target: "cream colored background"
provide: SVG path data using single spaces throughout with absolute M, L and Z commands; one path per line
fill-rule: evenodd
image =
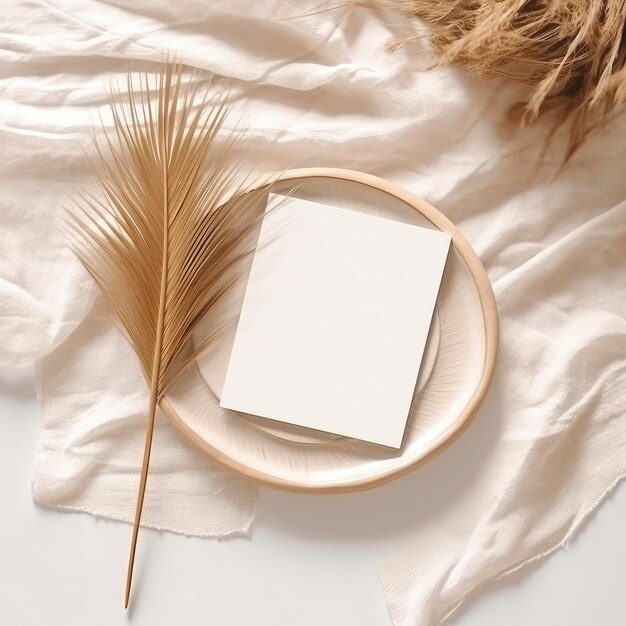
M 411 498 L 423 480 L 417 473 L 373 492 L 335 496 L 305 496 L 264 490 L 251 541 L 243 539 L 219 542 L 147 530 L 142 534 L 136 601 L 131 620 L 121 609 L 125 560 L 130 526 L 78 514 L 63 515 L 37 507 L 30 498 L 29 485 L 34 465 L 33 443 L 39 435 L 39 412 L 29 373 L 0 372 L 0 491 L 4 503 L 0 526 L 0 622 L 7 626 L 171 626 L 178 623 L 187 626 L 392 626 L 376 575 L 377 563 L 388 552 L 397 532 L 404 533 L 412 505 Z M 626 602 L 623 587 L 626 558 L 626 489 L 620 488 L 568 548 L 540 566 L 515 575 L 478 596 L 449 624 L 458 626 L 623 626 Z M 446 476 L 443 463 L 427 477 Z
M 381 567 L 384 590 L 398 626 L 428 625 L 440 619 L 484 583 L 560 546 L 625 473 L 626 301 L 626 122 L 623 115 L 589 141 L 561 171 L 558 144 L 538 166 L 544 127 L 511 138 L 501 126 L 509 105 L 522 95 L 505 83 L 479 83 L 456 71 L 416 72 L 430 60 L 421 41 L 390 58 L 382 49 L 389 37 L 408 26 L 390 15 L 345 6 L 325 11 L 317 0 L 287 1 L 123 0 L 10 0 L 0 10 L 0 198 L 2 230 L 0 253 L 0 363 L 18 367 L 46 355 L 40 370 L 44 426 L 33 490 L 40 503 L 127 519 L 133 510 L 146 389 L 129 349 L 98 304 L 95 289 L 65 247 L 56 221 L 64 195 L 86 179 L 83 146 L 109 80 L 123 76 L 130 59 L 158 62 L 166 50 L 181 52 L 189 64 L 225 75 L 247 94 L 240 111 L 251 128 L 245 147 L 270 169 L 313 166 L 350 167 L 387 177 L 429 201 L 459 226 L 487 268 L 501 310 L 502 336 L 498 380 L 489 406 L 455 445 L 417 473 L 379 491 L 326 501 L 263 493 L 260 523 L 251 543 L 216 544 L 154 535 L 154 549 L 143 551 L 147 597 L 158 598 L 157 619 L 188 609 L 198 619 L 217 596 L 222 611 L 231 604 L 236 626 L 254 609 L 273 611 L 292 598 L 301 611 L 325 611 L 345 623 L 347 608 L 384 615 L 373 573 L 381 556 L 397 545 L 401 549 Z M 22 427 L 32 426 L 34 407 L 10 408 L 1 417 L 6 424 L 3 505 L 17 517 L 6 517 L 2 607 L 14 613 L 41 611 L 33 623 L 84 624 L 83 612 L 116 607 L 115 602 L 98 605 L 90 590 L 116 598 L 119 555 L 126 550 L 127 527 L 41 512 L 25 501 L 32 464 L 25 468 L 13 459 L 32 459 L 37 428 L 19 445 Z M 153 526 L 202 535 L 243 534 L 249 529 L 256 502 L 255 487 L 225 473 L 182 442 L 163 419 L 159 421 L 145 521 Z M 42 596 L 41 608 L 28 608 L 23 592 Z M 608 580 L 602 603 L 619 602 Z M 560 621 L 545 608 L 541 618 L 551 626 Z M 248 589 L 234 606 L 233 592 Z M 33 546 L 21 562 L 20 546 Z M 277 538 L 263 545 L 263 531 Z M 243 551 L 241 561 L 225 548 Z M 611 626 L 614 614 L 600 616 Z

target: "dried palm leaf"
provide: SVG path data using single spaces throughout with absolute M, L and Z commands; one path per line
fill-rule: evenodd
M 514 107 L 511 113 L 513 120 L 521 124 L 533 123 L 542 113 L 555 113 L 553 131 L 566 120 L 571 120 L 569 145 L 566 159 L 578 148 L 592 129 L 608 119 L 613 111 L 626 101 L 626 82 L 624 25 L 626 20 L 626 0 L 366 0 L 367 4 L 396 8 L 422 19 L 431 26 L 430 40 L 442 64 L 458 63 L 480 78 L 507 77 L 531 86 L 532 90 L 528 100 Z M 410 35 L 396 39 L 390 47 L 397 48 L 416 36 Z
M 220 143 L 217 139 L 229 109 L 224 93 L 211 98 L 196 74 L 189 77 L 178 63 L 164 63 L 152 88 L 146 71 L 138 79 L 129 73 L 127 97 L 110 98 L 114 131 L 106 133 L 105 146 L 98 146 L 100 194 L 85 194 L 77 210 L 69 214 L 74 250 L 102 290 L 112 310 L 138 356 L 149 383 L 149 398 L 142 468 L 128 564 L 124 606 L 128 608 L 138 532 L 144 499 L 157 404 L 204 344 L 187 353 L 193 330 L 236 280 L 236 263 L 248 250 L 250 236 L 262 215 L 259 201 L 263 186 L 244 194 L 240 175 L 242 166 L 233 159 L 240 133 L 232 133 Z

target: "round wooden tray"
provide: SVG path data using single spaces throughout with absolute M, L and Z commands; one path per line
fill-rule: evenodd
M 230 324 L 208 352 L 202 356 L 161 403 L 162 410 L 187 438 L 220 463 L 248 477 L 277 487 L 308 492 L 339 492 L 371 488 L 404 474 L 448 446 L 467 426 L 486 395 L 494 371 L 498 339 L 498 316 L 493 292 L 483 267 L 469 244 L 450 221 L 429 204 L 385 180 L 360 172 L 326 168 L 288 170 L 271 187 L 272 192 L 287 193 L 332 205 L 445 231 L 452 236 L 452 243 L 402 446 L 399 450 L 235 413 L 219 407 L 219 399 L 237 323 Z M 236 318 L 245 292 L 245 280 L 223 302 L 221 314 Z M 197 339 L 202 340 L 201 328 Z

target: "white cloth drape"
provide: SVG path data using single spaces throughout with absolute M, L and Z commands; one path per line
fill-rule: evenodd
M 450 464 L 465 480 L 446 504 L 421 517 L 412 540 L 383 563 L 381 579 L 396 626 L 437 624 L 480 585 L 558 547 L 625 472 L 626 322 L 626 128 L 622 117 L 591 139 L 560 172 L 558 146 L 540 163 L 541 128 L 510 137 L 502 126 L 507 108 L 520 95 L 518 89 L 502 82 L 480 83 L 454 70 L 416 71 L 430 63 L 422 41 L 390 57 L 383 49 L 386 39 L 409 25 L 393 16 L 331 3 L 182 0 L 166 4 L 142 0 L 9 0 L 0 12 L 0 304 L 1 364 L 18 366 L 38 361 L 44 432 L 32 492 L 41 504 L 130 520 L 137 486 L 146 388 L 132 353 L 107 317 L 93 284 L 65 247 L 59 220 L 62 204 L 87 178 L 84 149 L 89 150 L 88 135 L 110 80 L 123 77 L 130 59 L 158 62 L 164 53 L 177 53 L 190 65 L 217 72 L 246 91 L 238 112 L 250 127 L 245 146 L 266 170 L 311 166 L 337 166 L 373 172 L 400 182 L 447 214 L 474 245 L 493 282 L 501 313 L 502 337 L 498 377 L 492 400 L 497 406 L 497 424 L 484 424 L 484 416 L 437 461 Z M 223 471 L 181 441 L 164 419 L 158 421 L 144 523 L 188 534 L 221 536 L 246 533 L 254 514 L 256 487 Z M 477 449 L 460 462 L 459 445 Z M 430 494 L 413 494 L 417 506 Z

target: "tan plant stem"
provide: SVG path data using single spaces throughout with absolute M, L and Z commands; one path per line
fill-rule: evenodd
M 167 162 L 167 152 L 163 156 L 163 179 L 164 183 L 163 194 L 163 252 L 157 333 L 150 387 L 149 403 L 142 466 L 128 561 L 124 605 L 126 610 L 129 605 L 138 535 L 145 496 L 154 429 L 160 373 L 165 309 L 167 290 L 169 238 L 168 226 L 169 216 Z

